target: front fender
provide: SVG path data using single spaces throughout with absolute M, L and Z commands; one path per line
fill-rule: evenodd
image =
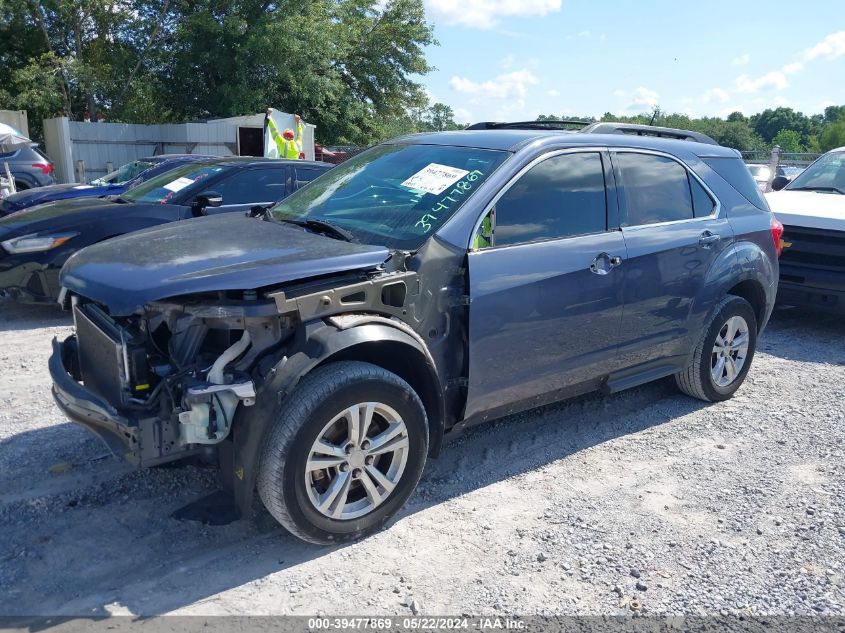
M 250 508 L 257 478 L 261 453 L 277 411 L 286 397 L 294 390 L 301 379 L 316 367 L 369 344 L 385 343 L 403 346 L 424 358 L 429 381 L 439 386 L 435 364 L 423 341 L 406 325 L 387 318 L 374 315 L 340 315 L 324 321 L 320 320 L 310 322 L 298 333 L 292 346 L 293 353 L 282 358 L 273 368 L 258 390 L 255 405 L 249 408 L 239 407 L 233 425 L 233 493 L 242 517 L 246 517 Z M 441 389 L 435 388 L 428 398 L 420 394 L 424 401 L 428 400 L 430 430 L 430 451 L 436 455 L 442 442 L 444 417 L 444 406 Z

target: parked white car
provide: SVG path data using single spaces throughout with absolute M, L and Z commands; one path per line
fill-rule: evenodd
M 785 228 L 783 239 L 783 254 L 780 259 L 780 279 L 778 297 L 780 303 L 845 312 L 845 146 L 830 151 L 821 157 L 779 191 L 767 193 L 766 198 L 771 209 Z

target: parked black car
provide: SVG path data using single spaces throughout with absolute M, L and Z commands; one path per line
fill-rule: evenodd
M 213 156 L 185 154 L 164 154 L 159 156 L 145 157 L 125 164 L 113 172 L 88 184 L 73 183 L 48 185 L 22 191 L 0 200 L 0 217 L 40 204 L 53 201 L 75 198 L 89 198 L 110 195 L 119 195 L 155 176 L 186 163 L 217 158 Z
M 774 303 L 778 274 L 776 247 L 781 232 L 737 152 L 712 143 L 649 138 L 649 127 L 621 126 L 608 134 L 529 129 L 487 129 L 417 135 L 383 143 L 345 162 L 278 205 L 266 217 L 207 217 L 128 235 L 83 250 L 69 260 L 62 274 L 65 305 L 73 309 L 77 334 L 55 344 L 50 363 L 55 399 L 67 416 L 101 436 L 116 453 L 143 467 L 193 455 L 216 455 L 242 510 L 249 509 L 254 487 L 274 517 L 297 537 L 320 544 L 347 540 L 377 530 L 399 510 L 415 488 L 428 455 L 437 455 L 444 437 L 472 424 L 592 390 L 613 392 L 671 375 L 684 393 L 709 402 L 729 399 L 743 382 Z
M 94 199 L 75 199 L 46 203 L 0 218 L 0 294 L 24 301 L 53 301 L 58 295 L 58 273 L 70 255 L 84 247 L 130 232 L 188 218 L 228 212 L 244 212 L 257 205 L 268 206 L 286 197 L 300 186 L 334 166 L 326 163 L 245 158 L 224 158 L 190 163 L 166 172 L 120 195 Z

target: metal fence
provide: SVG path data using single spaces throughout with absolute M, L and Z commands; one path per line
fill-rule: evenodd
M 774 167 L 779 165 L 790 166 L 797 166 L 806 167 L 823 154 L 817 153 L 797 153 L 783 152 L 777 145 L 771 151 L 763 150 L 745 151 L 741 152 L 743 160 L 747 163 L 760 164 L 767 164 L 771 165 L 774 160 Z
M 100 122 L 90 123 L 71 121 L 64 117 L 44 120 L 45 143 L 48 155 L 54 163 L 56 176 L 59 182 L 86 182 L 104 175 L 112 168 L 143 157 L 165 153 L 205 154 L 218 156 L 249 155 L 241 143 L 249 137 L 257 135 L 259 154 L 263 137 L 264 113 L 246 116 L 195 123 L 148 125 Z M 314 157 L 314 126 L 306 122 L 303 142 L 306 158 Z
M 336 164 L 339 164 L 366 150 L 370 146 L 347 146 L 349 145 L 328 146 L 324 147 L 319 145 L 315 145 L 315 160 Z

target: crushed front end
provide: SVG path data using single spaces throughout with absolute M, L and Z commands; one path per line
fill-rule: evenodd
M 237 405 L 253 406 L 256 395 L 255 377 L 262 358 L 275 359 L 274 351 L 293 334 L 295 315 L 280 315 L 273 301 L 256 299 L 255 293 L 216 293 L 178 303 L 154 302 L 139 313 L 124 317 L 112 317 L 104 306 L 73 296 L 72 306 L 76 333 L 63 342 L 55 341 L 50 364 L 55 401 L 69 418 L 100 436 L 116 455 L 140 466 L 150 466 L 205 452 L 229 437 Z

